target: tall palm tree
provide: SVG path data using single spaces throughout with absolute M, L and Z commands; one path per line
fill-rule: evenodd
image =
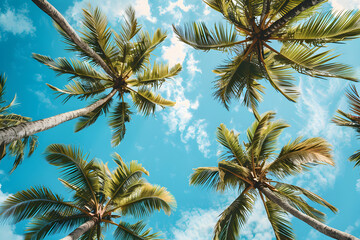
M 11 172 L 13 172 L 22 161 L 24 158 L 26 149 L 28 148 L 28 156 L 31 156 L 36 148 L 38 143 L 37 136 L 33 135 L 32 136 L 28 136 L 21 139 L 15 140 L 6 144 L 0 144 L 0 160 L 4 158 L 8 153 L 15 158 L 13 166 Z M 15 105 L 16 95 L 13 99 L 9 104 L 5 105 L 6 102 L 4 98 L 5 92 L 5 86 L 7 78 L 3 73 L 0 77 L 0 129 L 14 126 L 31 121 L 31 118 L 26 117 L 13 113 L 9 113 L 10 108 Z
M 333 118 L 332 121 L 338 125 L 341 126 L 346 126 L 352 128 L 359 134 L 360 132 L 360 97 L 355 86 L 351 85 L 346 95 L 348 99 L 351 113 L 346 113 L 339 109 L 337 111 L 338 115 Z M 354 154 L 349 157 L 349 160 L 355 162 L 355 166 L 360 166 L 360 150 L 357 150 Z
M 130 121 L 131 114 L 130 105 L 126 102 L 128 93 L 134 105 L 139 112 L 146 116 L 154 113 L 157 106 L 163 107 L 172 106 L 176 104 L 154 93 L 166 80 L 178 74 L 181 70 L 182 65 L 178 64 L 170 68 L 167 64 L 150 63 L 150 56 L 157 46 L 165 40 L 167 34 L 158 28 L 152 36 L 147 32 L 141 30 L 132 8 L 127 9 L 125 20 L 121 26 L 121 32 L 116 32 L 110 28 L 105 15 L 97 8 L 83 11 L 83 27 L 80 38 L 58 11 L 46 1 L 34 0 L 39 6 L 55 20 L 57 29 L 62 36 L 68 46 L 67 50 L 77 53 L 82 60 L 61 58 L 55 59 L 38 54 L 32 54 L 36 60 L 46 65 L 60 75 L 65 74 L 73 81 L 61 89 L 48 84 L 50 88 L 59 94 L 65 96 L 65 101 L 73 97 L 83 100 L 95 98 L 95 102 L 87 107 L 33 122 L 26 123 L 19 126 L 0 130 L 0 142 L 7 143 L 51 128 L 71 119 L 81 117 L 74 131 L 79 131 L 94 123 L 100 115 L 108 113 L 113 105 L 109 123 L 113 131 L 112 146 L 118 145 L 123 138 L 126 130 L 125 123 Z M 101 92 L 105 95 L 100 96 Z M 113 103 L 115 98 L 117 102 Z
M 217 50 L 228 52 L 231 59 L 214 70 L 218 77 L 215 82 L 215 98 L 220 100 L 227 109 L 232 98 L 242 99 L 243 104 L 252 109 L 257 118 L 257 105 L 262 99 L 265 87 L 260 83 L 260 79 L 265 79 L 279 92 L 289 100 L 295 102 L 299 94 L 293 75 L 294 71 L 317 78 L 333 77 L 355 81 L 352 70 L 349 66 L 331 61 L 338 56 L 331 50 L 322 50 L 329 43 L 335 43 L 356 38 L 360 33 L 360 11 L 347 11 L 335 13 L 327 12 L 317 12 L 324 0 L 297 0 L 293 1 L 281 0 L 203 0 L 206 4 L 223 15 L 228 24 L 217 24 L 211 29 L 203 22 L 187 24 L 183 27 L 174 26 L 174 30 L 180 40 L 197 49 L 206 51 Z M 281 43 L 281 48 L 277 50 L 277 42 Z
M 220 161 L 217 167 L 198 167 L 191 176 L 190 184 L 208 187 L 221 192 L 229 188 L 239 189 L 239 195 L 220 215 L 219 219 L 214 228 L 214 240 L 225 240 L 236 239 L 240 232 L 253 208 L 257 196 L 261 199 L 274 232 L 276 239 L 296 239 L 290 224 L 288 212 L 327 236 L 339 239 L 358 239 L 348 234 L 340 231 L 323 224 L 325 214 L 309 205 L 300 195 L 302 194 L 312 201 L 326 207 L 335 213 L 337 209 L 322 198 L 308 190 L 281 181 L 288 176 L 294 176 L 319 164 L 334 164 L 331 154 L 331 145 L 321 138 L 314 138 L 304 139 L 300 137 L 282 147 L 281 151 L 277 154 L 277 141 L 283 130 L 290 126 L 281 120 L 273 121 L 275 115 L 272 111 L 260 117 L 259 121 L 255 121 L 247 131 L 248 142 L 241 144 L 236 133 L 229 131 L 222 123 L 217 131 L 217 140 L 225 149 L 220 157 Z
M 162 210 L 169 215 L 176 204 L 172 195 L 163 187 L 152 185 L 146 182 L 142 174 L 150 175 L 136 160 L 126 164 L 116 152 L 113 157 L 117 166 L 111 173 L 106 164 L 98 162 L 94 159 L 88 160 L 88 154 L 84 154 L 80 149 L 66 145 L 52 144 L 46 149 L 46 160 L 51 164 L 58 167 L 62 174 L 62 179 L 58 179 L 74 193 L 69 201 L 54 193 L 48 188 L 43 186 L 33 187 L 10 196 L 1 204 L 0 215 L 3 219 L 11 219 L 16 223 L 26 219 L 31 219 L 25 235 L 25 240 L 43 239 L 49 235 L 71 230 L 75 228 L 64 240 L 81 239 L 103 239 L 102 231 L 111 225 L 115 226 L 114 239 L 129 240 L 146 240 L 159 239 L 160 233 L 151 233 L 151 229 L 145 229 L 145 224 L 141 221 L 131 224 L 123 221 L 123 217 L 130 216 L 140 218 L 148 215 L 157 210 Z M 122 217 L 122 220 L 116 223 L 115 219 Z

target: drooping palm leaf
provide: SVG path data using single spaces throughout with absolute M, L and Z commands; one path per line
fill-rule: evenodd
M 119 223 L 117 228 L 114 233 L 114 236 L 115 240 L 160 240 L 160 238 L 161 234 L 157 232 L 153 233 L 151 233 L 152 229 L 150 228 L 146 229 L 146 224 L 145 224 L 141 221 L 140 221 L 133 224 L 130 224 L 125 222 L 121 222 Z
M 126 130 L 125 123 L 130 121 L 130 115 L 133 113 L 130 111 L 130 107 L 127 103 L 123 102 L 119 102 L 121 103 L 118 103 L 113 112 L 110 118 L 109 124 L 110 126 L 113 130 L 112 141 L 111 140 L 112 146 L 117 146 L 123 138 L 125 134 Z

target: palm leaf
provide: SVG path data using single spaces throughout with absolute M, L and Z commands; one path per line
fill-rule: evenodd
M 134 217 L 147 215 L 151 213 L 156 210 L 160 211 L 162 209 L 168 215 L 171 213 L 172 209 L 176 207 L 176 203 L 174 198 L 164 187 L 154 186 L 147 184 L 142 187 L 142 188 L 135 192 L 127 198 L 119 200 L 117 204 L 121 210 L 122 214 L 125 215 L 129 214 L 135 216 Z
M 146 229 L 146 224 L 141 221 L 139 221 L 133 224 L 131 224 L 121 221 L 118 225 L 114 233 L 114 239 L 117 240 L 160 240 L 160 238 L 158 238 L 162 235 L 158 232 L 152 233 L 151 234 L 152 228 Z
M 205 50 L 207 51 L 212 49 L 224 51 L 228 48 L 232 47 L 237 44 L 237 34 L 234 28 L 230 26 L 225 26 L 221 24 L 215 24 L 213 31 L 208 29 L 204 22 L 198 23 L 194 22 L 191 24 L 187 24 L 182 28 L 173 26 L 174 31 L 181 41 L 195 48 L 196 49 Z
M 295 140 L 285 145 L 276 159 L 272 162 L 265 166 L 264 170 L 268 171 L 277 176 L 278 177 L 282 178 L 288 175 L 294 175 L 303 171 L 315 165 L 320 164 L 327 164 L 334 165 L 334 161 L 331 154 L 331 145 L 325 140 L 321 138 L 310 138 L 304 140 L 300 137 Z
M 75 128 L 75 132 L 77 132 L 91 125 L 96 122 L 96 121 L 102 114 L 106 115 L 109 111 L 109 109 L 113 100 L 111 97 L 109 100 L 99 107 L 93 111 L 85 115 L 81 116 L 76 124 Z M 101 97 L 103 98 L 107 97 L 105 96 Z M 93 102 L 100 100 L 98 99 Z
M 121 24 L 121 30 L 120 34 L 114 33 L 115 37 L 115 40 L 120 49 L 124 49 L 124 47 L 126 47 L 127 42 L 131 40 L 140 31 L 141 27 L 138 23 L 137 19 L 136 18 L 134 8 L 130 7 L 126 9 L 125 14 L 125 19 L 124 17 L 125 22 Z
M 135 90 L 131 90 L 131 94 L 133 101 L 134 105 L 139 109 L 137 110 L 146 116 L 147 116 L 154 113 L 157 105 L 164 108 L 164 107 L 168 107 L 176 105 L 174 104 L 176 103 L 169 100 L 164 99 L 160 94 L 156 95 L 146 88 L 142 87 L 136 91 Z
M 131 117 L 129 116 L 133 113 L 129 110 L 131 108 L 128 104 L 124 102 L 120 102 L 116 107 L 112 113 L 110 117 L 110 119 L 109 124 L 112 129 L 113 133 L 112 138 L 111 144 L 112 142 L 112 146 L 116 146 L 120 143 L 124 136 L 126 131 L 125 123 L 130 121 Z
M 236 240 L 241 228 L 245 225 L 248 216 L 252 211 L 255 199 L 253 195 L 243 192 L 236 200 L 231 203 L 229 207 L 228 207 L 220 214 L 220 218 L 215 226 L 214 235 L 214 240 Z
M 26 219 L 43 216 L 45 214 L 50 211 L 56 211 L 61 212 L 65 214 L 72 213 L 76 207 L 70 203 L 64 201 L 63 198 L 56 194 L 52 193 L 52 191 L 45 187 L 32 187 L 32 188 L 18 192 L 10 196 L 1 204 L 0 214 L 4 220 L 10 218 L 16 223 Z

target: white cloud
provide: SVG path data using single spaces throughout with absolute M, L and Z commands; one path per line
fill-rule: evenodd
M 355 225 L 351 225 L 346 228 L 345 232 L 350 233 L 350 235 L 352 231 L 359 228 L 360 224 L 360 219 L 358 220 L 353 224 Z
M 173 66 L 178 63 L 182 64 L 184 62 L 188 49 L 188 48 L 184 43 L 179 40 L 175 34 L 172 34 L 172 36 L 170 40 L 171 42 L 170 46 L 163 46 L 162 49 L 163 55 L 162 53 L 162 58 L 168 61 L 169 65 Z
M 73 6 L 69 8 L 66 12 L 66 16 L 68 17 L 79 25 L 80 23 L 83 8 L 88 8 L 88 3 L 90 2 L 92 6 L 99 6 L 100 8 L 105 14 L 111 23 L 113 24 L 117 23 L 123 19 L 123 15 L 128 6 L 132 6 L 135 10 L 137 17 L 144 17 L 149 21 L 154 23 L 158 20 L 152 16 L 151 11 L 150 5 L 148 0 L 120 0 L 122 1 L 116 0 L 103 0 L 99 5 L 98 1 L 92 0 L 82 0 L 80 1 L 76 1 Z
M 0 239 L 5 239 L 18 240 L 22 240 L 23 238 L 22 236 L 15 234 L 15 226 L 13 225 L 5 224 L 1 224 L 0 227 Z M 0 203 L 4 202 L 10 195 L 10 194 L 2 192 L 1 189 L 2 185 L 0 183 Z
M 15 11 L 15 10 L 9 8 L 4 11 L 5 12 L 0 12 L 0 29 L 5 32 L 9 32 L 15 35 L 26 34 L 31 34 L 35 32 L 35 28 L 30 18 L 27 17 L 27 11 L 24 9 Z
M 35 80 L 38 82 L 42 82 L 43 80 L 42 75 L 40 74 L 35 74 Z
M 191 139 L 196 139 L 198 146 L 199 151 L 203 153 L 206 158 L 210 157 L 210 150 L 209 148 L 211 145 L 208 135 L 206 131 L 207 124 L 205 119 L 201 119 L 196 121 L 193 124 L 187 128 L 187 131 L 184 137 L 182 137 L 182 142 L 186 143 Z
M 190 10 L 195 8 L 195 6 L 193 5 L 185 5 L 184 0 L 178 0 L 174 2 L 172 2 L 170 1 L 167 7 L 159 7 L 160 15 L 162 15 L 166 13 L 168 13 L 172 14 L 174 18 L 178 20 L 182 19 L 182 10 L 183 12 L 187 12 Z
M 329 81 L 327 86 L 321 85 L 315 85 L 313 81 L 308 81 L 311 79 L 306 79 L 306 87 L 305 84 L 305 79 L 300 81 L 301 96 L 296 106 L 297 110 L 297 114 L 300 119 L 302 126 L 302 130 L 299 131 L 297 135 L 308 137 L 323 137 L 333 145 L 334 152 L 334 158 L 337 159 L 341 157 L 338 150 L 344 144 L 348 144 L 351 138 L 351 133 L 348 129 L 342 128 L 330 122 L 335 110 L 339 107 L 344 100 L 336 101 L 334 97 L 335 94 L 342 91 L 345 87 L 339 79 L 332 79 Z M 317 166 L 310 171 L 298 176 L 296 184 L 302 185 L 306 184 L 307 188 L 317 191 L 321 187 L 332 185 L 335 181 L 338 170 L 340 169 L 328 166 Z
M 187 64 L 187 70 L 192 77 L 194 77 L 197 72 L 199 73 L 203 73 L 202 72 L 197 66 L 197 65 L 199 62 L 199 61 L 194 59 L 193 53 L 190 53 L 189 56 L 189 58 L 186 64 Z
M 331 0 L 328 2 L 332 5 L 333 9 L 334 10 L 339 11 L 344 10 L 348 10 L 359 9 L 360 7 L 360 0 Z
M 171 231 L 174 236 L 174 240 L 205 240 L 212 239 L 213 233 L 213 229 L 217 221 L 220 214 L 224 209 L 224 207 L 216 207 L 218 208 L 202 209 L 198 209 L 198 208 L 187 211 L 182 212 L 181 219 L 176 222 L 176 227 L 172 228 Z M 273 240 L 273 231 L 269 222 L 266 216 L 266 213 L 263 206 L 260 201 L 257 201 L 252 212 L 247 219 L 247 222 L 245 226 L 241 231 L 241 239 L 254 240 Z M 230 200 L 222 206 L 228 206 L 234 199 Z
M 206 16 L 210 14 L 211 13 L 210 8 L 207 4 L 204 9 L 203 14 Z
M 356 191 L 359 191 L 360 193 L 360 179 L 358 179 L 356 183 Z
M 42 91 L 38 90 L 37 91 L 29 90 L 32 92 L 36 95 L 39 101 L 45 104 L 46 107 L 50 109 L 55 108 L 57 107 L 51 102 L 51 101 L 49 97 Z

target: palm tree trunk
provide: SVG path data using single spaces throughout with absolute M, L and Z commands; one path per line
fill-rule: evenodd
M 84 42 L 76 33 L 59 11 L 46 0 L 32 0 L 36 5 L 53 19 L 67 34 L 74 42 L 78 46 L 90 56 L 104 69 L 106 73 L 110 75 L 111 77 L 115 78 L 115 76 L 108 66 L 99 55 Z
M 295 217 L 303 221 L 318 231 L 326 235 L 335 239 L 344 240 L 359 240 L 359 239 L 349 234 L 333 228 L 328 226 L 325 224 L 303 213 L 290 205 L 287 201 L 276 195 L 270 190 L 269 189 L 265 187 L 260 185 L 258 189 L 270 200 L 278 205 L 286 211 L 293 215 Z
M 117 91 L 114 88 L 106 97 L 99 100 L 87 107 L 72 111 L 56 115 L 52 117 L 47 118 L 31 122 L 28 122 L 17 125 L 17 126 L 0 129 L 0 145 L 5 144 L 5 145 L 15 140 L 30 136 L 54 127 L 60 124 L 65 122 L 85 115 L 91 112 L 105 103 L 113 97 Z
M 282 17 L 276 21 L 264 31 L 263 37 L 266 38 L 270 36 L 285 24 L 290 20 L 297 16 L 302 12 L 324 1 L 325 0 L 304 0 L 303 2 L 294 8 Z
M 93 220 L 90 220 L 81 225 L 72 232 L 67 236 L 66 237 L 61 239 L 62 240 L 75 240 L 77 239 L 90 229 L 95 226 L 95 220 L 91 219 Z

